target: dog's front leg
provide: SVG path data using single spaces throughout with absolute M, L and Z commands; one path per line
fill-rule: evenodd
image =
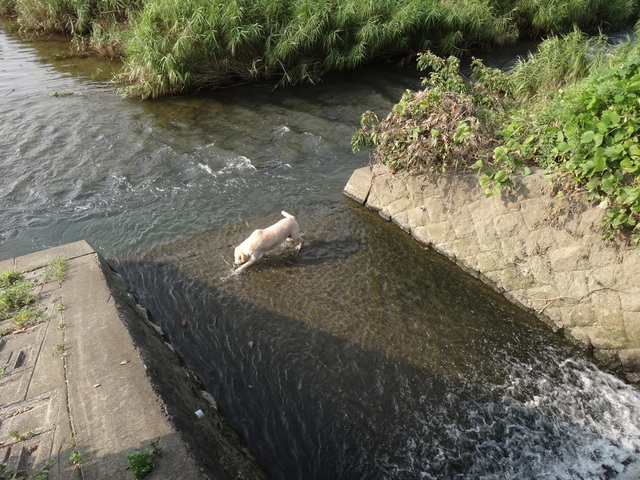
M 252 256 L 249 260 L 236 269 L 234 273 L 239 273 L 244 270 L 257 261 L 257 258 L 256 258 Z

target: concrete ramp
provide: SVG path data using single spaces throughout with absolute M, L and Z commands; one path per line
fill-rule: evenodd
M 151 442 L 155 442 L 159 454 L 154 459 L 149 479 L 208 478 L 265 478 L 262 470 L 217 409 L 215 403 L 147 319 L 144 310 L 137 305 L 121 280 L 86 242 L 78 242 L 0 263 L 0 271 L 13 270 L 25 272 L 23 277 L 37 283 L 38 309 L 44 312 L 42 322 L 29 328 L 17 330 L 12 319 L 0 322 L 0 329 L 13 332 L 0 337 L 0 462 L 6 462 L 8 470 L 32 473 L 40 469 L 49 469 L 51 479 L 134 479 L 126 456 L 134 451 L 149 450 Z M 64 280 L 60 284 L 55 278 L 43 284 L 47 264 L 59 257 L 68 259 Z

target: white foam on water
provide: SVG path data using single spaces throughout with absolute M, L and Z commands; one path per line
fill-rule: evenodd
M 285 125 L 282 125 L 275 128 L 275 135 L 279 137 L 281 137 L 285 135 L 286 133 L 290 132 L 290 128 Z
M 217 170 L 215 170 L 208 165 L 197 161 L 197 166 L 215 178 L 222 176 L 227 176 L 235 174 L 239 172 L 256 171 L 257 169 L 252 163 L 250 159 L 241 155 L 227 160 L 223 166 Z
M 198 162 L 198 166 L 203 170 L 209 174 L 215 177 L 217 176 L 209 166 Z
M 467 393 L 445 393 L 445 402 L 457 404 L 455 411 L 420 402 L 421 411 L 415 413 L 416 423 L 421 425 L 417 432 L 403 432 L 407 436 L 393 456 L 384 455 L 377 459 L 382 478 L 425 478 L 461 478 L 506 479 L 542 478 L 565 479 L 611 479 L 621 474 L 629 463 L 637 462 L 640 457 L 640 392 L 615 377 L 582 360 L 566 360 L 558 363 L 552 379 L 544 370 L 531 369 L 532 365 L 521 365 L 504 384 L 486 387 L 498 395 L 494 400 L 467 398 Z
M 244 172 L 242 171 L 257 171 L 256 167 L 252 163 L 250 159 L 244 156 L 236 157 L 224 167 L 220 172 L 226 174 L 237 172 L 236 171 Z

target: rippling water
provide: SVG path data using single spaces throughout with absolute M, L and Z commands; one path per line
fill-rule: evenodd
M 276 479 L 451 478 L 611 478 L 636 456 L 640 445 L 639 392 L 595 368 L 579 351 L 534 318 L 513 307 L 476 280 L 465 275 L 447 261 L 421 247 L 375 214 L 343 202 L 301 208 L 294 212 L 304 229 L 305 245 L 298 255 L 285 248 L 266 259 L 260 267 L 246 275 L 229 276 L 233 245 L 247 232 L 278 217 L 255 219 L 245 226 L 233 225 L 156 248 L 142 258 L 119 258 L 117 265 L 137 291 L 189 364 L 198 366 L 199 375 Z
M 639 392 L 601 370 L 571 344 L 435 254 L 422 248 L 397 228 L 340 196 L 352 170 L 367 163 L 367 155 L 353 155 L 348 144 L 361 113 L 370 108 L 384 115 L 405 89 L 420 83 L 414 74 L 378 67 L 327 79 L 321 86 L 283 90 L 251 87 L 143 103 L 121 99 L 106 80 L 117 65 L 71 55 L 65 43 L 26 43 L 0 31 L 0 260 L 84 238 L 110 259 L 209 390 L 275 479 L 449 478 L 612 478 L 640 453 Z M 273 253 L 246 275 L 230 276 L 233 248 L 253 229 L 276 221 L 282 208 L 298 216 L 306 243 L 298 255 L 284 248 Z
M 244 87 L 211 94 L 143 102 L 122 100 L 106 82 L 93 80 L 118 66 L 72 55 L 58 42 L 47 48 L 48 43 L 24 44 L 4 34 L 0 34 L 0 97 L 3 101 L 0 116 L 0 167 L 3 180 L 0 186 L 0 259 L 83 238 L 108 255 L 148 246 L 245 218 L 339 195 L 352 169 L 367 164 L 367 154 L 353 155 L 348 144 L 362 112 L 368 108 L 387 110 L 404 88 L 417 85 L 417 78 L 391 72 L 383 77 L 372 71 L 359 77 L 342 76 L 316 89 L 273 90 L 269 88 Z

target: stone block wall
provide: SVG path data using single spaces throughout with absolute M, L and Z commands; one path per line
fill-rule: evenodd
M 568 199 L 554 199 L 546 193 L 547 182 L 538 171 L 521 179 L 509 195 L 486 197 L 475 173 L 459 173 L 430 179 L 423 176 L 391 172 L 381 164 L 356 170 L 343 191 L 346 195 L 376 211 L 408 232 L 416 239 L 444 255 L 513 301 L 582 343 L 609 366 L 634 383 L 640 384 L 640 249 L 603 240 L 597 227 L 605 211 Z

